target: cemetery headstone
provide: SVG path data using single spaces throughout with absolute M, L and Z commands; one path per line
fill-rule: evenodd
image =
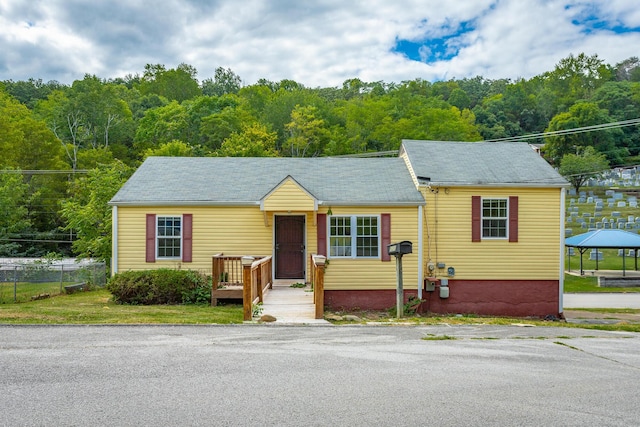
M 595 252 L 597 251 L 592 250 L 590 253 L 590 255 L 589 259 L 592 260 L 596 260 L 596 257 L 598 261 L 602 261 L 604 259 L 603 257 L 603 253 L 600 251 Z

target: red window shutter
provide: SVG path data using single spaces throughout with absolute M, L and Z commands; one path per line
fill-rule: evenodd
M 518 242 L 518 196 L 510 196 L 509 199 L 509 242 Z
M 327 256 L 327 214 L 317 214 L 317 251 L 318 255 Z
M 381 240 L 382 252 L 381 261 L 390 261 L 391 257 L 388 252 L 387 244 L 388 246 L 391 242 L 391 225 L 390 214 L 381 214 Z
M 472 242 L 480 242 L 482 237 L 481 214 L 481 196 L 472 196 Z
M 155 262 L 156 248 L 155 242 L 156 232 L 156 214 L 147 214 L 146 217 L 146 262 Z
M 182 262 L 192 262 L 192 214 L 183 214 L 182 219 L 182 235 L 183 233 L 182 240 L 183 247 L 182 250 Z

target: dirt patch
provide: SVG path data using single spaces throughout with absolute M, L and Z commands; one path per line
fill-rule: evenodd
M 567 321 L 578 320 L 602 320 L 623 322 L 640 324 L 640 313 L 614 313 L 596 312 L 581 310 L 564 310 L 564 315 Z

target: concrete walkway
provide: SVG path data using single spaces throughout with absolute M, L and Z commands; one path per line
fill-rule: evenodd
M 276 280 L 272 289 L 269 290 L 264 297 L 262 315 L 269 315 L 273 316 L 277 319 L 275 324 L 320 324 L 329 325 L 330 323 L 323 319 L 315 319 L 315 309 L 313 293 L 308 285 L 304 288 L 297 288 L 291 287 L 291 284 L 302 281 L 300 280 Z

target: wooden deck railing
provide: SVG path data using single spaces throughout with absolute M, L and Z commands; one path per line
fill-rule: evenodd
M 242 257 L 243 275 L 243 314 L 244 320 L 251 320 L 253 313 L 253 305 L 263 302 L 264 295 L 264 291 L 272 287 L 272 257 L 268 256 L 259 259 L 249 256 Z
M 251 294 L 258 296 L 261 303 L 264 289 L 271 286 L 271 257 L 258 256 L 250 257 L 252 261 L 257 263 L 256 272 L 251 274 L 251 280 L 247 280 L 244 276 L 243 265 L 243 256 L 228 256 L 221 253 L 212 256 L 212 282 L 211 305 L 216 306 L 219 299 L 244 299 L 244 283 L 250 283 L 255 290 Z M 255 299 L 254 297 L 250 299 L 250 307 Z
M 315 319 L 322 319 L 324 316 L 324 279 L 326 260 L 326 256 L 311 254 L 311 277 L 313 289 L 315 309 Z
M 224 256 L 222 253 L 212 256 L 212 272 L 213 288 L 215 289 L 219 286 L 242 285 L 242 269 L 241 256 Z

